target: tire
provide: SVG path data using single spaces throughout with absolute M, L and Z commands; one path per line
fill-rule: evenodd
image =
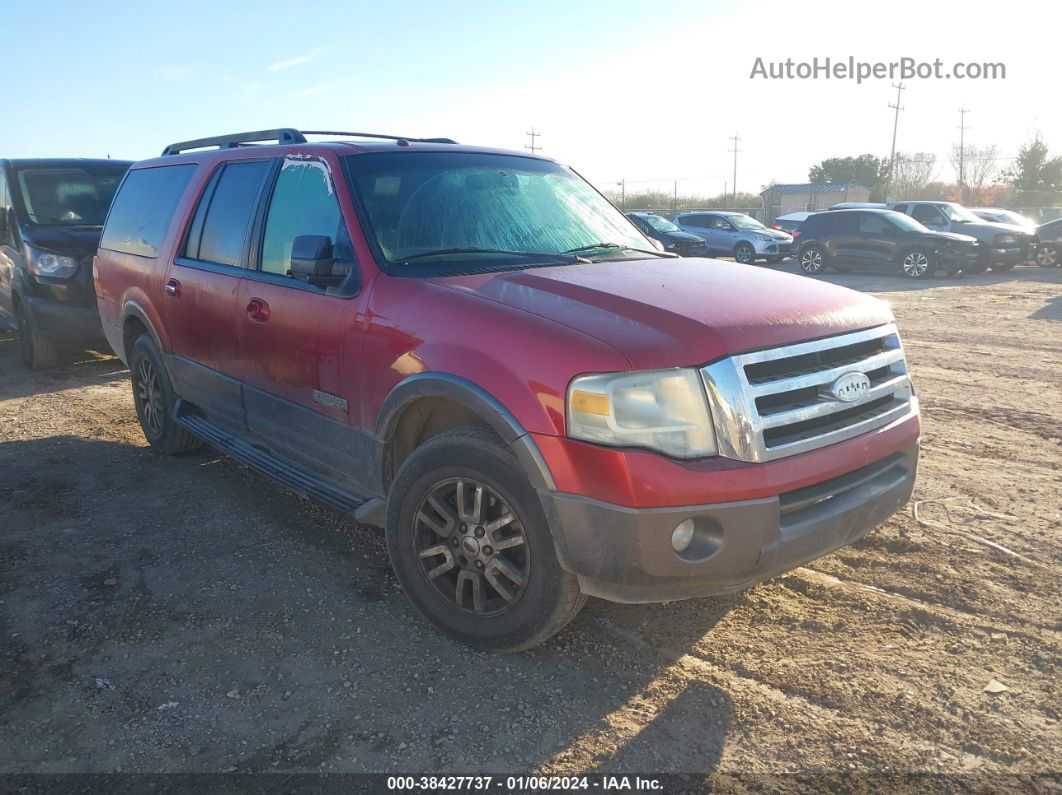
M 817 275 L 823 273 L 828 266 L 828 260 L 824 251 L 817 246 L 812 245 L 805 248 L 800 251 L 799 260 L 800 267 L 803 272 L 809 275 Z
M 901 254 L 899 261 L 901 272 L 907 277 L 913 279 L 922 279 L 932 277 L 936 270 L 936 266 L 932 261 L 930 253 L 923 249 L 911 249 Z
M 1036 258 L 1037 264 L 1041 267 L 1059 267 L 1060 263 L 1059 249 L 1057 245 L 1049 243 L 1045 243 L 1038 247 Z
M 152 338 L 147 334 L 141 334 L 134 342 L 129 362 L 134 401 L 138 418 L 146 439 L 153 449 L 163 454 L 176 455 L 202 447 L 203 442 L 177 423 L 174 418 L 172 409 L 176 400 L 176 396 L 158 349 Z
M 58 351 L 54 343 L 44 335 L 40 331 L 30 317 L 25 312 L 20 304 L 15 304 L 15 311 L 16 323 L 22 362 L 27 369 L 34 370 L 41 370 L 55 367 L 58 363 Z
M 391 487 L 387 506 L 386 537 L 389 555 L 398 580 L 413 605 L 438 629 L 467 645 L 495 653 L 519 652 L 542 643 L 565 627 L 586 603 L 575 576 L 560 567 L 542 505 L 519 464 L 503 442 L 487 428 L 463 427 L 437 435 L 416 449 L 402 464 Z
M 750 244 L 742 242 L 736 245 L 733 251 L 733 256 L 736 262 L 743 264 L 754 264 L 756 257 L 755 249 Z

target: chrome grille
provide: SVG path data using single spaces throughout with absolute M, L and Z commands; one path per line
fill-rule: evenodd
M 702 368 L 702 375 L 712 408 L 720 454 L 740 460 L 759 462 L 801 453 L 839 442 L 881 427 L 918 410 L 895 325 L 890 324 L 867 330 L 818 340 L 732 356 Z M 860 372 L 869 378 L 869 389 L 855 401 L 845 403 L 829 393 L 829 387 L 841 376 Z

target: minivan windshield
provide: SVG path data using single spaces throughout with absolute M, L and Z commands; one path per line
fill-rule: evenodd
M 429 266 L 455 270 L 570 263 L 581 260 L 640 258 L 656 253 L 652 244 L 615 208 L 572 170 L 552 162 L 528 157 L 460 152 L 406 152 L 354 154 L 345 158 L 349 178 L 364 209 L 367 230 L 386 262 L 401 269 Z
M 17 170 L 17 184 L 23 207 L 30 223 L 43 226 L 102 226 L 114 195 L 129 164 L 117 162 L 113 165 L 94 165 L 82 164 L 25 167 Z
M 680 232 L 680 228 L 670 221 L 660 216 L 651 214 L 641 217 L 655 230 L 659 232 Z
M 767 228 L 763 224 L 749 216 L 742 214 L 726 215 L 726 218 L 738 228 L 748 230 L 762 230 Z

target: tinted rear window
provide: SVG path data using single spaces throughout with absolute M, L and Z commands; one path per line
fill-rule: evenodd
M 100 248 L 151 258 L 157 257 L 163 240 L 170 225 L 174 211 L 197 166 L 193 163 L 129 171 L 116 196 L 102 234 Z
M 200 201 L 190 233 L 185 254 L 190 258 L 234 266 L 243 266 L 243 250 L 252 212 L 262 185 L 271 165 L 271 161 L 229 162 L 212 180 Z

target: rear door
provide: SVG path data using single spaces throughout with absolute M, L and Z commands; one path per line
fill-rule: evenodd
M 275 159 L 258 158 L 223 162 L 212 173 L 200 195 L 164 288 L 174 340 L 174 378 L 180 395 L 223 424 L 239 428 L 244 426 L 244 414 L 239 379 L 237 325 L 234 317 L 239 285 L 249 263 L 251 226 L 269 174 L 274 167 Z
M 859 226 L 859 216 L 864 214 L 851 211 L 832 211 L 827 213 L 824 219 L 827 227 L 823 234 L 826 251 L 832 264 L 858 267 L 863 264 Z
M 859 253 L 859 264 L 864 267 L 883 268 L 890 265 L 895 259 L 898 238 L 900 230 L 886 218 L 871 212 L 859 213 L 859 234 L 856 248 Z
M 344 328 L 344 317 L 351 298 L 358 294 L 357 271 L 350 236 L 338 202 L 330 163 L 309 155 L 291 155 L 281 162 L 273 178 L 271 192 L 255 224 L 255 267 L 240 284 L 234 312 L 238 350 L 238 373 L 243 385 L 248 429 L 275 454 L 335 480 L 349 480 L 358 468 L 350 411 L 353 396 L 338 393 L 338 383 L 348 383 L 337 376 L 354 333 Z M 291 274 L 291 251 L 296 236 L 323 235 L 332 241 L 336 262 L 333 273 L 341 274 L 329 284 L 314 284 Z

